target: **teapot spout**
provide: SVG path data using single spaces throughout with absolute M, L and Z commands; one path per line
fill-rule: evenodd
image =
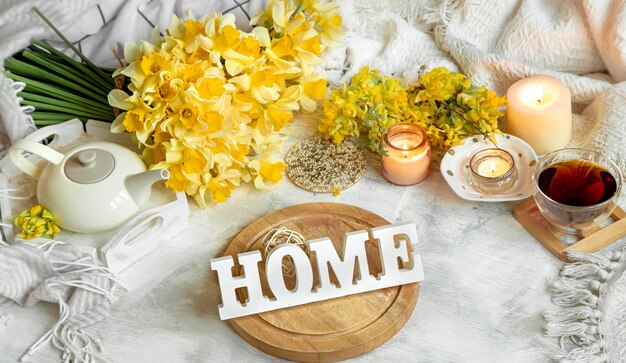
M 125 180 L 125 185 L 128 193 L 133 200 L 140 206 L 146 204 L 150 197 L 152 185 L 156 182 L 169 179 L 170 175 L 169 171 L 165 169 L 156 169 L 127 176 Z

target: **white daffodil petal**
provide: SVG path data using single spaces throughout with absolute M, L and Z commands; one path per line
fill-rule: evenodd
M 128 41 L 125 43 L 124 50 L 124 58 L 128 64 L 129 63 L 134 62 L 137 58 L 141 56 L 141 52 L 139 48 L 134 42 Z
M 126 115 L 126 112 L 121 112 L 115 119 L 112 123 L 111 126 L 111 132 L 114 133 L 121 133 L 126 131 L 125 127 L 123 123 L 124 120 Z
M 107 99 L 110 105 L 117 108 L 124 110 L 128 110 L 134 108 L 134 104 L 127 101 L 130 96 L 123 91 L 119 89 L 114 89 L 108 94 Z
M 270 38 L 268 29 L 264 27 L 255 27 L 252 31 L 251 33 L 256 40 L 259 41 L 260 46 L 265 47 L 267 47 L 271 45 L 271 40 Z

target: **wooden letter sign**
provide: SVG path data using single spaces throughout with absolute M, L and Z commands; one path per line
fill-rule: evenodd
M 421 257 L 414 251 L 418 240 L 415 223 L 409 223 L 380 227 L 371 229 L 371 236 L 378 241 L 382 270 L 378 276 L 371 276 L 369 269 L 365 243 L 371 238 L 366 230 L 347 233 L 345 237 L 342 256 L 339 255 L 330 239 L 326 237 L 308 241 L 309 250 L 314 254 L 320 283 L 314 287 L 314 273 L 312 264 L 306 252 L 299 246 L 292 244 L 279 245 L 270 252 L 265 262 L 266 279 L 274 298 L 263 295 L 258 265 L 262 260 L 261 252 L 257 250 L 238 254 L 238 262 L 243 270 L 242 276 L 233 276 L 234 261 L 231 255 L 211 260 L 211 269 L 217 272 L 221 293 L 222 303 L 219 307 L 219 313 L 222 320 L 288 307 L 420 281 L 424 279 Z M 288 256 L 292 259 L 295 270 L 296 285 L 292 290 L 286 286 L 282 269 L 282 260 Z M 244 304 L 238 301 L 235 290 L 246 287 L 248 298 Z M 338 281 L 337 285 L 332 282 L 330 276 L 331 268 Z M 399 259 L 403 264 L 404 268 L 399 267 Z

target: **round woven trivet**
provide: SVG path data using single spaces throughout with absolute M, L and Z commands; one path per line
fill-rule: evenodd
M 313 137 L 300 142 L 290 149 L 285 158 L 288 176 L 293 183 L 306 190 L 317 193 L 331 193 L 336 188 L 340 190 L 348 188 L 360 180 L 364 174 L 367 165 L 362 151 L 354 142 L 344 141 L 337 145 L 318 137 Z

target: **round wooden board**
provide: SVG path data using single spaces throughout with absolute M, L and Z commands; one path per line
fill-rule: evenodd
M 343 360 L 364 354 L 383 344 L 401 329 L 413 312 L 418 297 L 419 283 L 414 283 L 384 289 L 237 318 L 230 320 L 231 325 L 247 342 L 267 353 L 283 359 L 306 362 L 327 362 Z M 282 226 L 300 232 L 309 240 L 322 237 L 329 237 L 338 251 L 343 251 L 344 233 L 390 224 L 384 218 L 360 208 L 339 203 L 310 203 L 288 207 L 269 214 L 253 222 L 238 234 L 227 248 L 225 255 L 235 256 L 240 253 L 261 248 L 261 239 L 270 229 Z M 371 240 L 366 243 L 370 272 L 375 276 L 382 270 L 377 243 Z M 264 294 L 273 297 L 265 281 L 264 265 L 259 263 Z M 239 301 L 245 301 L 245 290 L 238 289 Z M 286 285 L 291 289 L 296 282 L 285 277 Z M 317 268 L 312 258 L 313 272 Z M 314 285 L 319 283 L 315 275 Z M 236 273 L 242 274 L 239 266 Z M 331 278 L 336 278 L 331 272 Z

